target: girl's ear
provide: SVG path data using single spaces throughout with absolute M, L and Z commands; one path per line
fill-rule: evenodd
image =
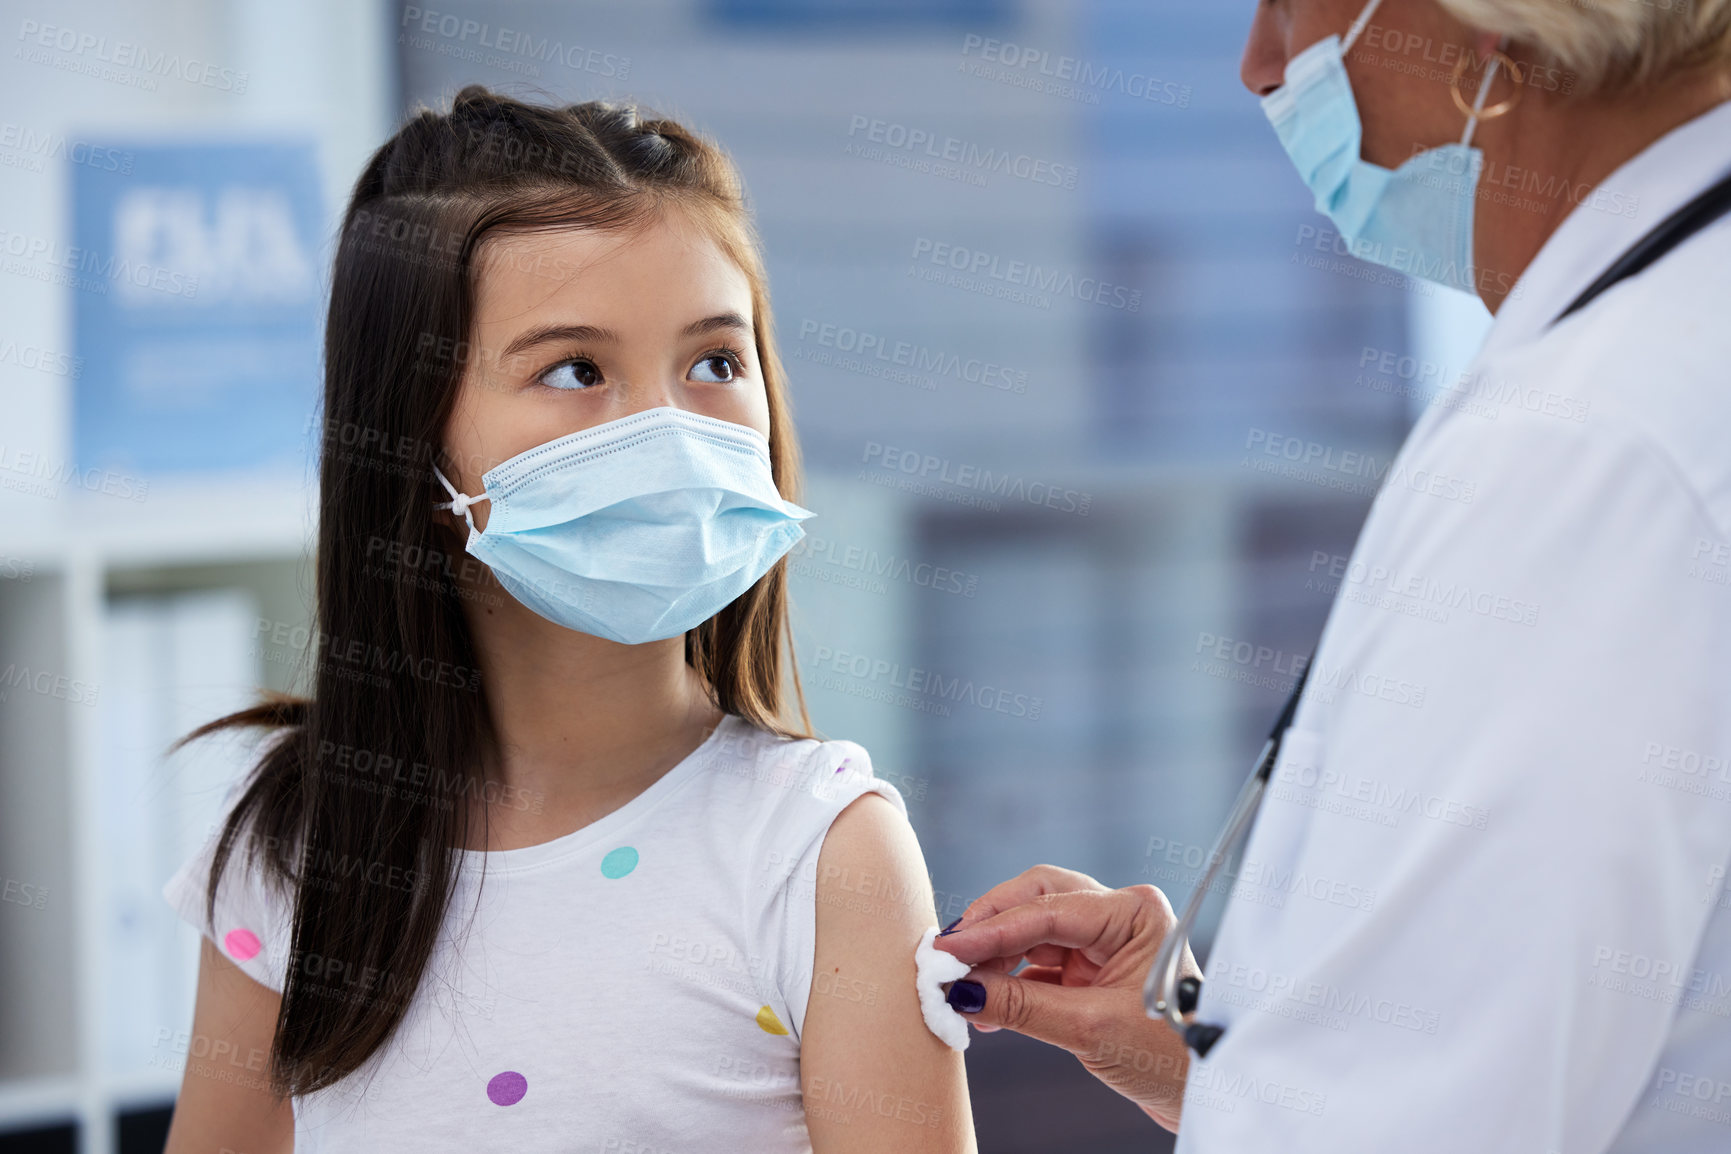
M 466 539 L 468 526 L 464 519 L 449 509 L 436 509 L 434 515 L 441 529 L 450 534 L 460 542 Z

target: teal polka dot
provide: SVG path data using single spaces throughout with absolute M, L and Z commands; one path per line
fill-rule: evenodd
M 612 879 L 621 878 L 631 873 L 636 867 L 639 861 L 638 851 L 634 847 L 627 846 L 614 849 L 605 855 L 601 864 L 601 871 L 605 877 Z

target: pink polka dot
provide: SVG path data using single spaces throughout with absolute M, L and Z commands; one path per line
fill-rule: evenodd
M 257 955 L 263 946 L 260 940 L 252 931 L 242 928 L 230 931 L 224 938 L 224 944 L 229 954 L 238 961 L 248 961 Z

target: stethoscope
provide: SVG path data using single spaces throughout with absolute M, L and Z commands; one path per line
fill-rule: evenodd
M 1203 904 L 1230 856 L 1239 850 L 1247 838 L 1279 754 L 1283 738 L 1293 721 L 1309 672 L 1308 662 L 1282 709 L 1208 857 L 1204 871 L 1173 929 L 1168 933 L 1156 955 L 1144 985 L 1143 1000 L 1149 1018 L 1163 1017 L 1198 1057 L 1204 1057 L 1224 1033 L 1226 1027 L 1192 1020 L 1203 983 L 1198 977 L 1178 978 L 1180 961 L 1188 949 L 1189 935 Z M 1613 286 L 1641 272 L 1731 210 L 1731 177 L 1730 173 L 1651 230 L 1615 262 L 1552 321 L 1552 325 L 1577 312 Z

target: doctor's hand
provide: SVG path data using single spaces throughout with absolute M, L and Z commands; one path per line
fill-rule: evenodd
M 1163 892 L 1148 884 L 1113 890 L 1085 874 L 1042 864 L 990 890 L 970 905 L 958 923 L 934 944 L 974 967 L 967 977 L 951 984 L 949 1002 L 981 1030 L 1006 1028 L 1069 1050 L 1094 1076 L 1133 1101 L 1165 1129 L 1177 1130 L 1188 1066 L 1188 1053 L 1180 1037 L 1163 1021 L 1147 1018 L 1142 999 L 1142 985 L 1164 936 L 1177 920 Z M 1201 975 L 1187 947 L 1181 962 L 1181 975 Z M 1024 958 L 1029 964 L 1013 976 L 1009 974 Z

